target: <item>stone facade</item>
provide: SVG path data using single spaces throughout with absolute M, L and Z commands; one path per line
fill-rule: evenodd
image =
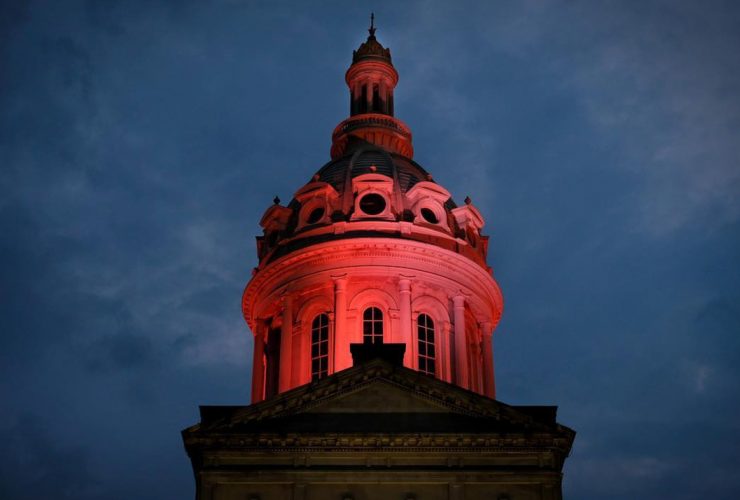
M 201 407 L 201 423 L 183 431 L 186 447 L 194 465 L 198 500 L 265 500 L 282 499 L 363 500 L 378 499 L 525 500 L 561 498 L 561 470 L 576 433 L 555 422 L 556 407 L 513 407 L 378 358 L 254 405 L 243 407 Z

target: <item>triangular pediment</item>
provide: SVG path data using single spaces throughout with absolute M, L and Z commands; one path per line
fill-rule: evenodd
M 346 422 L 356 415 L 367 421 L 389 422 L 414 420 L 421 416 L 435 422 L 485 422 L 488 427 L 493 425 L 530 430 L 549 428 L 553 426 L 531 412 L 522 410 L 404 367 L 394 366 L 380 358 L 334 374 L 326 378 L 283 393 L 269 400 L 245 407 L 234 408 L 203 407 L 201 413 L 201 425 L 212 429 L 227 427 L 279 426 L 288 421 L 295 423 L 326 420 Z
M 405 387 L 394 384 L 382 377 L 378 377 L 334 397 L 329 397 L 323 400 L 318 404 L 310 406 L 302 410 L 298 408 L 298 413 L 408 413 L 412 412 L 441 413 L 454 411 L 440 401 L 414 392 Z

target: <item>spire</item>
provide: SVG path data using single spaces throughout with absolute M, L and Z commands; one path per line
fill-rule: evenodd
M 382 46 L 377 40 L 375 36 L 375 33 L 377 29 L 374 24 L 374 13 L 371 13 L 371 21 L 369 29 L 368 28 L 369 35 L 366 41 L 355 51 L 353 51 L 353 65 L 363 60 L 375 60 L 385 62 L 392 65 L 390 50 Z
M 370 37 L 368 38 L 375 38 L 375 33 L 376 29 L 374 26 L 374 13 L 371 12 L 371 16 L 370 17 L 371 21 L 369 30 Z
M 392 64 L 390 50 L 382 46 L 375 37 L 376 28 L 374 22 L 374 13 L 371 13 L 370 20 L 369 35 L 367 39 L 357 50 L 353 51 L 353 60 L 345 78 L 352 94 L 351 115 L 367 113 L 377 113 L 393 116 L 392 92 L 398 80 L 398 75 Z
M 332 159 L 341 156 L 349 151 L 351 136 L 355 144 L 357 139 L 364 143 L 370 143 L 390 151 L 412 158 L 411 133 L 407 126 L 394 117 L 394 92 L 399 76 L 392 63 L 390 49 L 384 47 L 375 37 L 376 30 L 374 13 L 371 13 L 368 39 L 353 53 L 352 63 L 344 76 L 350 91 L 350 118 L 339 124 L 332 135 Z

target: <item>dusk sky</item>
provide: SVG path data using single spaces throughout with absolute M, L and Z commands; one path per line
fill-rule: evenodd
M 331 130 L 350 113 L 344 76 L 353 52 L 366 37 L 369 13 L 375 11 L 378 41 L 390 48 L 401 79 L 396 90 L 396 115 L 414 131 L 415 158 L 460 202 L 468 194 L 486 218 L 490 261 L 505 299 L 504 316 L 494 336 L 497 398 L 509 404 L 558 404 L 558 420 L 578 433 L 565 469 L 564 494 L 568 500 L 740 498 L 740 3 L 729 1 L 276 2 L 224 1 L 0 2 L 0 389 L 0 499 L 194 499 L 194 480 L 179 431 L 197 422 L 199 404 L 248 404 L 253 342 L 240 311 L 241 293 L 257 262 L 254 242 L 260 217 L 276 194 L 286 202 L 329 159 Z

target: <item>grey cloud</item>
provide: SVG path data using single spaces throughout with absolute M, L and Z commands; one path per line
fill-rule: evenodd
M 0 432 L 0 438 L 4 444 L 4 451 L 0 458 L 0 494 L 5 498 L 11 499 L 67 498 L 76 499 L 97 498 L 99 487 L 96 480 L 90 472 L 90 456 L 87 450 L 79 447 L 60 445 L 47 431 L 46 423 L 37 416 L 26 414 Z
M 87 354 L 87 364 L 93 370 L 104 370 L 110 367 L 121 369 L 139 368 L 150 364 L 155 356 L 151 339 L 141 334 L 119 333 L 112 335 L 107 335 L 96 339 Z

